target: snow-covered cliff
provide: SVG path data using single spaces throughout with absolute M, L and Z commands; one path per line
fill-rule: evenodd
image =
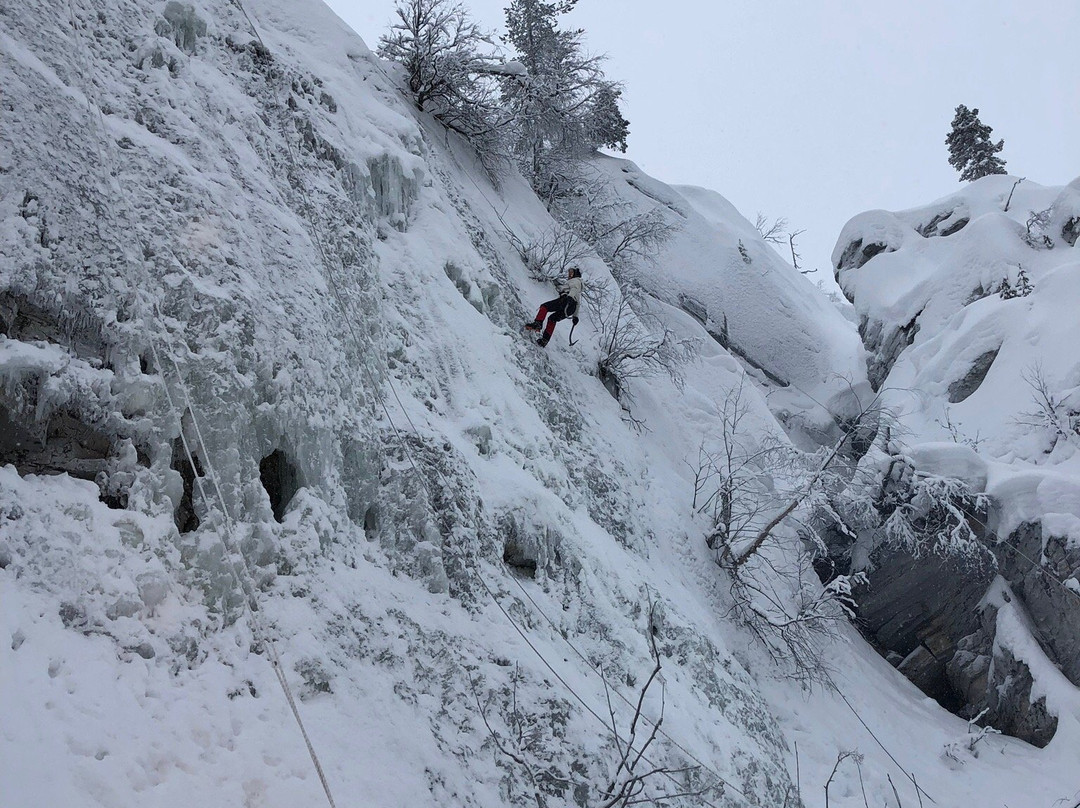
M 1075 313 L 1080 297 L 1080 179 L 1065 187 L 1046 187 L 1005 175 L 985 177 L 926 207 L 896 213 L 873 211 L 854 217 L 843 230 L 833 255 L 838 281 L 855 306 L 869 357 L 869 378 L 898 417 L 915 473 L 965 479 L 972 493 L 989 496 L 985 513 L 967 517 L 996 556 L 996 570 L 982 571 L 892 559 L 879 574 L 879 594 L 892 590 L 864 614 L 881 645 L 906 657 L 900 665 L 929 692 L 974 712 L 987 708 L 990 724 L 1045 744 L 1062 721 L 1074 719 L 1080 675 L 1080 425 L 1080 361 L 1075 350 L 1080 331 Z M 936 595 L 910 595 L 920 578 Z
M 681 226 L 643 285 L 664 324 L 699 345 L 681 380 L 634 380 L 636 432 L 598 377 L 596 325 L 585 319 L 571 348 L 562 329 L 544 353 L 518 331 L 550 289 L 531 280 L 507 234 L 536 234 L 553 223 L 519 176 L 493 187 L 462 145 L 412 107 L 363 43 L 316 0 L 58 1 L 0 6 L 0 624 L 0 788 L 8 805 L 316 805 L 321 788 L 269 662 L 272 641 L 339 805 L 600 805 L 638 697 L 659 652 L 664 683 L 647 691 L 643 713 L 664 720 L 649 763 L 679 773 L 649 779 L 647 796 L 689 790 L 668 804 L 793 805 L 798 770 L 805 804 L 816 804 L 839 747 L 862 749 L 866 793 L 879 804 L 906 764 L 944 806 L 975 793 L 1032 794 L 1017 770 L 1045 770 L 1036 790 L 1049 801 L 1063 795 L 1059 745 L 1039 753 L 1013 740 L 989 739 L 1010 763 L 990 766 L 968 755 L 961 771 L 939 753 L 966 725 L 930 704 L 848 630 L 822 647 L 857 717 L 834 692 L 801 693 L 732 618 L 729 594 L 691 510 L 693 459 L 731 389 L 743 389 L 755 433 L 826 442 L 864 382 L 855 335 L 807 282 L 786 267 L 718 194 L 664 186 L 621 162 L 608 166 L 635 205 L 663 205 Z M 837 773 L 832 792 L 854 798 L 860 780 L 850 766 Z M 897 765 L 865 732 L 863 719 L 903 762 Z M 592 261 L 586 283 L 602 282 L 606 269 Z

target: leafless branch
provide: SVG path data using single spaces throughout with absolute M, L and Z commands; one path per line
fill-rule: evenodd
M 772 244 L 783 244 L 785 241 L 786 230 L 788 223 L 788 219 L 780 217 L 770 223 L 767 216 L 759 211 L 756 215 L 754 226 L 763 240 Z

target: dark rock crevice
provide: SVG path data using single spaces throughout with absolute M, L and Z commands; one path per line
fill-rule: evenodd
M 18 293 L 12 290 L 1 290 L 0 295 L 0 334 L 9 338 L 26 342 L 46 342 L 61 346 L 73 355 L 98 368 L 110 368 L 111 347 L 100 325 L 89 317 L 58 311 L 31 295 Z
M 1070 246 L 1075 246 L 1077 240 L 1080 235 L 1080 215 L 1069 219 L 1063 227 L 1061 234 L 1062 239 Z
M 261 482 L 269 498 L 271 507 L 275 520 L 279 523 L 283 521 L 285 513 L 293 497 L 302 486 L 299 473 L 295 466 L 285 452 L 280 449 L 275 449 L 260 461 L 259 468 Z
M 941 230 L 939 230 L 940 225 L 947 221 L 955 215 L 955 209 L 938 213 L 928 222 L 915 228 L 920 235 L 927 238 L 934 237 L 947 237 L 954 234 L 964 228 L 970 221 L 969 217 L 962 216 Z
M 190 462 L 181 438 L 177 438 L 172 442 L 171 468 L 180 474 L 182 481 L 182 492 L 181 499 L 174 512 L 174 522 L 178 530 L 182 534 L 196 530 L 200 524 L 200 520 L 195 510 L 194 503 L 194 491 L 196 483 L 196 478 L 202 478 L 204 473 L 197 455 L 193 455 Z

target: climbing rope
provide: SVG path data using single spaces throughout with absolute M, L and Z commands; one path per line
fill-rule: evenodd
M 201 450 L 200 454 L 215 491 L 226 525 L 221 537 L 229 557 L 229 568 L 238 587 L 244 592 L 247 611 L 252 621 L 253 633 L 267 651 L 274 672 L 301 734 L 331 808 L 337 808 L 329 784 L 319 758 L 302 719 L 271 634 L 262 618 L 261 611 L 257 608 L 258 596 L 253 583 L 254 575 L 241 549 L 235 542 L 235 525 L 227 506 L 198 422 L 188 389 L 174 355 L 166 344 L 166 350 L 175 372 L 178 384 L 184 395 L 186 410 L 191 416 L 191 421 Z M 184 431 L 181 418 L 180 436 L 186 459 L 192 470 L 196 469 L 194 454 Z M 177 417 L 180 412 L 167 385 L 162 383 L 172 415 Z M 155 364 L 163 374 L 165 366 L 158 352 L 155 341 L 151 338 L 150 345 Z M 201 498 L 208 503 L 212 501 L 204 487 L 202 475 L 194 474 Z
M 555 678 L 564 686 L 591 716 L 603 726 L 606 732 L 621 740 L 616 729 L 595 710 L 566 680 L 551 664 L 527 635 L 525 631 L 503 606 L 481 572 L 476 569 L 476 578 L 501 613 Z M 358 352 L 362 350 L 362 343 L 335 275 L 334 262 L 328 257 L 317 220 L 304 214 L 311 229 L 313 240 L 324 267 L 329 287 L 348 326 Z M 421 471 L 412 449 L 383 399 L 379 397 L 382 410 L 414 473 L 424 489 L 430 502 L 435 501 L 429 482 Z M 713 775 L 719 783 L 745 799 L 746 795 L 722 776 L 716 770 L 688 752 L 661 729 L 663 735 L 703 769 Z M 420 439 L 421 434 L 400 397 L 392 378 L 386 376 L 385 382 L 412 432 Z M 279 128 L 286 143 L 289 162 L 294 171 L 298 171 L 299 160 L 292 139 L 282 121 L 279 117 Z M 317 211 L 303 182 L 297 184 L 306 211 Z M 242 0 L 234 0 L 237 6 L 243 10 L 254 35 L 262 46 L 266 46 L 251 17 L 243 7 Z M 440 467 L 433 466 L 446 491 L 455 489 Z M 369 385 L 376 390 L 379 386 L 366 365 L 360 365 Z M 444 511 L 440 515 L 445 532 L 451 533 Z M 467 561 L 457 549 L 447 545 L 447 549 L 463 561 Z M 631 707 L 635 706 L 619 691 L 611 686 L 621 699 Z M 670 773 L 663 772 L 668 779 L 680 785 Z M 643 754 L 642 760 L 651 765 L 657 765 Z M 535 608 L 542 613 L 535 601 L 529 597 Z M 648 723 L 656 725 L 650 718 L 642 716 Z M 713 804 L 703 798 L 707 806 Z
M 218 500 L 225 523 L 220 537 L 229 559 L 228 568 L 237 586 L 245 595 L 243 601 L 250 618 L 254 636 L 266 650 L 273 670 L 304 741 L 330 807 L 337 808 L 323 767 L 305 726 L 272 636 L 257 607 L 258 597 L 253 574 L 242 551 L 235 541 L 236 526 L 228 508 L 204 439 L 198 416 L 182 373 L 170 346 L 165 342 L 165 349 L 175 372 L 178 385 L 183 393 L 205 466 Z M 162 383 L 171 415 L 180 426 L 180 438 L 186 459 L 193 471 L 197 468 L 195 455 L 182 425 L 182 415 L 165 380 L 166 367 L 159 352 L 154 330 L 148 327 L 146 335 L 155 364 L 162 376 Z M 119 162 L 109 149 L 104 156 L 96 142 L 94 148 L 102 159 L 101 165 L 113 167 L 107 170 L 116 195 L 129 222 L 136 221 L 120 182 Z M 140 272 L 146 287 L 136 290 L 135 304 L 145 312 L 149 309 L 154 316 L 141 318 L 147 325 L 165 321 L 155 305 L 147 306 L 145 298 L 153 284 L 149 269 L 137 261 L 132 263 Z M 74 34 L 78 52 L 84 66 L 84 74 L 89 82 L 93 67 L 79 28 L 71 0 L 67 0 L 69 24 Z M 112 142 L 92 90 L 83 89 L 92 118 L 101 130 L 102 140 Z M 196 473 L 195 478 L 202 499 L 209 504 L 212 500 L 205 490 L 202 476 Z

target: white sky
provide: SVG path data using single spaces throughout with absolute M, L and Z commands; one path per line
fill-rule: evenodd
M 628 157 L 665 182 L 705 186 L 725 195 L 751 220 L 759 210 L 808 231 L 799 241 L 804 265 L 828 272 L 830 252 L 843 224 L 854 214 L 871 208 L 900 209 L 927 203 L 958 188 L 958 175 L 948 164 L 944 141 L 957 103 L 977 108 L 998 139 L 1004 136 L 1008 171 L 1047 185 L 1064 185 L 1080 175 L 1080 0 L 663 0 L 582 0 L 567 20 L 585 29 L 589 50 L 609 54 L 608 76 L 625 82 L 624 112 L 631 124 Z M 394 0 L 327 0 L 373 49 L 393 14 Z M 504 0 L 463 0 L 477 21 L 502 31 Z

